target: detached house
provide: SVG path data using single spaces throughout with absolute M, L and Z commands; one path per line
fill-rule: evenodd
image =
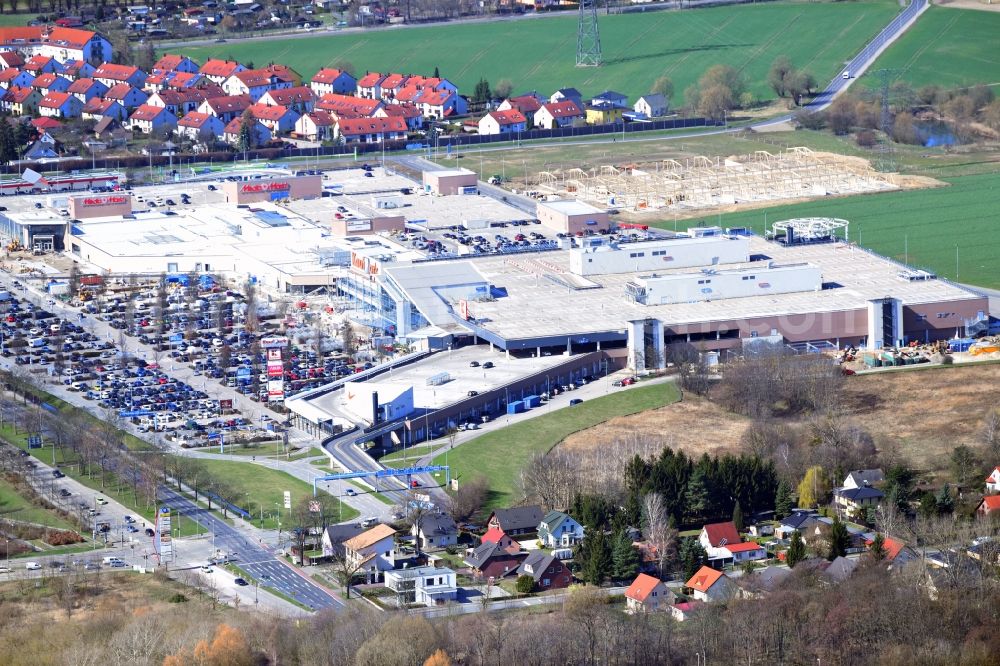
M 223 122 L 216 117 L 208 114 L 191 111 L 186 114 L 178 121 L 176 131 L 178 135 L 184 136 L 194 141 L 202 141 L 206 135 L 210 135 L 214 138 L 220 138 L 224 132 L 225 126 Z
M 557 511 L 551 511 L 541 520 L 537 528 L 539 543 L 548 548 L 564 548 L 572 546 L 582 541 L 584 534 L 584 527 L 578 522 L 567 514 Z
M 232 120 L 240 117 L 246 109 L 250 107 L 253 103 L 249 96 L 245 95 L 214 97 L 205 99 L 197 109 L 200 112 L 216 116 L 224 123 L 228 123 Z
M 423 116 L 420 111 L 416 106 L 409 104 L 393 104 L 389 105 L 381 105 L 370 117 L 375 117 L 386 118 L 393 117 L 402 118 L 406 123 L 408 129 L 412 131 L 417 130 L 423 127 Z
M 455 600 L 458 595 L 455 572 L 449 569 L 428 566 L 409 569 L 387 571 L 384 576 L 385 587 L 396 592 L 397 597 L 401 604 L 419 604 L 430 607 L 444 604 L 448 601 Z
M 527 118 L 531 118 L 541 108 L 542 104 L 538 98 L 533 94 L 521 95 L 523 96 L 512 97 L 505 100 L 495 109 L 498 111 L 505 111 L 515 109 L 519 111 Z
M 455 115 L 464 115 L 468 111 L 465 99 L 450 90 L 425 90 L 415 99 L 415 103 L 425 118 L 440 119 Z
M 818 515 L 815 510 L 807 509 L 796 509 L 788 516 L 781 519 L 780 524 L 775 530 L 775 536 L 782 539 L 790 538 L 795 531 L 805 532 L 808 528 L 813 527 L 818 523 Z
M 497 509 L 492 513 L 487 522 L 487 526 L 490 530 L 497 529 L 514 536 L 536 532 L 539 524 L 544 516 L 540 507 L 535 505 L 505 509 Z
M 167 109 L 177 117 L 181 117 L 191 111 L 197 110 L 203 100 L 197 95 L 170 90 L 162 90 L 150 96 L 146 104 L 153 106 L 158 106 Z
M 697 601 L 709 602 L 724 601 L 730 598 L 735 591 L 731 580 L 721 571 L 715 570 L 708 566 L 703 566 L 684 584 L 692 590 L 692 595 Z
M 110 88 L 118 84 L 127 84 L 136 88 L 142 88 L 145 82 L 146 77 L 146 73 L 136 67 L 105 62 L 98 67 L 94 72 L 92 78 L 100 81 Z
M 323 557 L 328 558 L 341 558 L 345 555 L 344 543 L 350 539 L 360 534 L 365 531 L 356 523 L 350 523 L 348 524 L 340 524 L 328 526 L 324 532 L 321 541 L 321 545 Z
M 100 82 L 90 78 L 81 78 L 72 82 L 67 91 L 77 97 L 81 102 L 85 103 L 96 97 L 102 97 L 109 88 Z
M 35 115 L 42 97 L 38 90 L 28 87 L 11 87 L 4 95 L 2 99 L 3 107 L 10 115 L 25 116 Z
M 552 555 L 540 550 L 531 551 L 516 571 L 518 576 L 527 575 L 533 577 L 535 591 L 543 591 L 568 587 L 572 583 L 573 577 L 563 562 Z
M 82 117 L 87 120 L 94 120 L 99 121 L 105 117 L 122 122 L 128 117 L 128 111 L 120 103 L 115 100 L 94 97 L 84 104 L 82 111 Z
M 561 102 L 543 104 L 534 114 L 534 125 L 539 128 L 550 129 L 582 124 L 584 120 L 584 113 L 574 101 L 563 101 Z
M 380 524 L 354 537 L 347 540 L 343 543 L 346 561 L 349 568 L 363 572 L 369 582 L 376 582 L 383 572 L 392 570 L 394 566 L 394 538 L 397 531 L 386 525 Z
M 25 62 L 22 56 L 15 51 L 0 51 L 0 70 L 12 69 L 16 69 L 20 70 L 24 66 Z
M 155 63 L 152 69 L 154 74 L 161 74 L 167 72 L 176 72 L 195 73 L 200 69 L 196 63 L 186 56 L 175 54 L 166 54 Z
M 10 88 L 19 87 L 29 88 L 34 80 L 34 76 L 28 73 L 15 69 L 7 69 L 0 72 L 0 84 L 9 90 Z
M 998 515 L 1000 515 L 1000 495 L 991 495 L 983 497 L 976 510 L 977 515 L 981 517 L 988 517 Z
M 46 73 L 36 77 L 30 87 L 37 89 L 43 96 L 51 92 L 66 92 L 71 84 L 68 80 L 54 73 Z
M 310 87 L 317 97 L 321 97 L 326 94 L 335 93 L 349 95 L 355 92 L 357 85 L 357 80 L 348 73 L 342 70 L 331 68 L 323 68 L 310 80 Z
M 480 579 L 498 579 L 514 573 L 528 554 L 515 545 L 503 546 L 504 541 L 485 541 L 477 547 L 466 553 L 464 563 L 472 569 L 474 576 Z
M 262 104 L 255 104 L 249 107 L 250 113 L 271 132 L 272 136 L 291 132 L 295 127 L 296 122 L 301 115 L 291 109 L 281 106 L 270 106 Z
M 159 131 L 173 131 L 177 124 L 178 119 L 175 115 L 165 108 L 144 104 L 139 107 L 133 112 L 129 118 L 130 125 L 133 130 L 137 129 L 142 132 L 147 134 Z
M 640 573 L 624 593 L 628 613 L 668 611 L 677 597 L 666 585 L 663 581 L 658 578 L 642 573 Z
M 149 97 L 147 93 L 126 83 L 114 85 L 102 96 L 106 100 L 115 100 L 127 110 L 132 110 L 146 103 Z
M 88 62 L 80 60 L 72 60 L 64 63 L 61 75 L 69 80 L 73 81 L 84 78 L 92 78 L 96 68 Z
M 36 77 L 46 73 L 61 73 L 61 67 L 58 61 L 51 57 L 37 55 L 28 59 L 21 67 L 22 70 L 31 74 Z
M 329 141 L 333 139 L 336 125 L 336 121 L 327 111 L 317 110 L 303 115 L 296 121 L 294 132 L 297 136 L 311 141 Z
M 192 73 L 180 72 L 174 72 L 166 81 L 165 86 L 167 89 L 182 90 L 191 89 L 202 86 L 203 78 L 201 74 L 197 72 Z M 219 84 L 208 82 L 210 85 L 205 88 L 218 88 L 218 95 L 225 95 Z
M 514 110 L 509 110 L 505 111 L 493 111 L 486 114 L 478 123 L 479 131 L 480 135 L 513 134 L 526 131 L 527 127 L 527 121 L 524 115 L 520 111 Z
M 668 106 L 667 101 L 664 95 L 657 93 L 650 93 L 639 98 L 633 106 L 635 113 L 647 118 L 655 118 L 665 116 L 667 112 Z
M 994 494 L 1000 494 L 1000 467 L 995 467 L 986 478 L 985 483 L 985 494 L 989 495 Z
M 417 538 L 421 549 L 427 550 L 444 548 L 457 544 L 458 530 L 454 520 L 446 514 L 440 513 L 424 516 L 420 522 L 411 527 L 411 535 Z
M 259 146 L 267 143 L 271 141 L 272 137 L 270 130 L 254 118 L 252 122 L 251 132 L 252 138 L 251 147 Z M 242 119 L 238 117 L 230 121 L 225 127 L 223 133 L 223 139 L 226 143 L 236 146 L 239 142 L 239 136 Z
M 294 81 L 287 71 L 273 67 L 261 69 L 238 71 L 223 82 L 222 87 L 228 95 L 247 95 L 256 102 L 268 91 L 285 89 L 293 87 Z
M 846 489 L 853 489 L 865 487 L 872 487 L 884 481 L 884 475 L 882 469 L 864 469 L 860 470 L 855 470 L 848 473 L 843 482 L 842 487 Z
M 315 97 L 311 89 L 305 86 L 300 86 L 278 90 L 271 90 L 262 95 L 258 102 L 260 104 L 275 106 L 283 106 L 292 110 L 301 115 L 302 114 L 312 111 L 315 103 Z
M 556 103 L 564 101 L 573 101 L 579 108 L 583 108 L 583 98 L 581 93 L 575 88 L 564 88 L 556 91 L 550 96 L 549 101 L 551 103 Z
M 41 116 L 59 118 L 74 118 L 81 115 L 83 104 L 78 98 L 67 92 L 50 92 L 41 99 L 38 111 Z
M 725 564 L 737 564 L 742 562 L 766 559 L 767 555 L 765 548 L 754 542 L 743 542 L 733 522 L 706 524 L 699 535 L 699 542 L 706 551 L 710 563 Z
M 839 488 L 834 491 L 834 505 L 840 515 L 850 517 L 863 517 L 869 507 L 877 507 L 885 496 L 883 492 L 877 489 L 869 487 L 861 487 L 859 488 Z
M 400 118 L 342 118 L 338 120 L 336 133 L 338 137 L 343 137 L 345 142 L 376 143 L 381 143 L 385 141 L 402 140 L 406 138 L 407 127 L 405 121 Z
M 235 74 L 245 70 L 246 68 L 238 62 L 213 59 L 209 59 L 198 70 L 200 74 L 209 80 L 217 84 L 222 85 Z

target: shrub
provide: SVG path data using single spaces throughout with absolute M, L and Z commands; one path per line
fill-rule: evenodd
M 529 594 L 534 590 L 535 582 L 532 576 L 524 574 L 518 577 L 516 583 L 516 589 L 519 594 Z
M 188 598 L 184 594 L 180 593 L 175 593 L 167 599 L 168 603 L 184 603 L 188 601 Z
M 876 145 L 877 141 L 876 135 L 873 131 L 865 129 L 866 130 L 859 130 L 855 136 L 856 145 L 863 147 L 872 147 Z
M 69 545 L 79 543 L 84 540 L 81 536 L 74 532 L 66 530 L 51 530 L 45 538 L 45 542 L 53 546 Z

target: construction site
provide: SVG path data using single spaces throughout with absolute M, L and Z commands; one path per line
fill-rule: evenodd
M 817 152 L 805 147 L 793 147 L 776 154 L 762 150 L 747 154 L 727 157 L 692 156 L 682 160 L 667 159 L 645 164 L 605 165 L 588 169 L 574 168 L 538 172 L 536 189 L 539 196 L 572 197 L 600 207 L 609 207 L 632 213 L 700 211 L 717 207 L 878 192 L 899 189 L 892 174 L 876 172 L 866 160 L 824 152 Z

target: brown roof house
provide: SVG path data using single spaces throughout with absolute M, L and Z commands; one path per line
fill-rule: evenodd
M 387 525 L 380 524 L 343 542 L 344 553 L 347 567 L 364 575 L 368 582 L 375 582 L 382 576 L 382 572 L 394 569 L 395 565 L 394 556 L 394 538 L 397 531 Z

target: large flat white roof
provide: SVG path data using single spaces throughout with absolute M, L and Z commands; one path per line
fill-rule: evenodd
M 556 201 L 550 201 L 540 202 L 538 206 L 544 206 L 566 215 L 574 215 L 597 214 L 604 213 L 605 211 L 578 200 L 558 200 Z

